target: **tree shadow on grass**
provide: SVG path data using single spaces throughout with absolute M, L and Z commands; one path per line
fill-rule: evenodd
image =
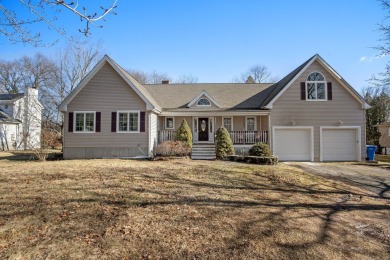
M 215 176 L 217 182 L 203 178 L 193 179 L 189 176 L 172 174 L 168 173 L 155 175 L 144 173 L 131 174 L 132 178 L 122 185 L 109 186 L 103 176 L 98 184 L 66 187 L 66 192 L 77 193 L 71 198 L 63 197 L 57 197 L 54 204 L 59 205 L 61 216 L 64 220 L 59 225 L 72 219 L 73 209 L 73 205 L 83 205 L 78 217 L 68 223 L 85 222 L 86 230 L 77 230 L 77 224 L 71 227 L 63 226 L 58 230 L 73 230 L 78 237 L 87 232 L 92 232 L 98 235 L 100 245 L 103 245 L 107 228 L 114 226 L 128 211 L 135 212 L 141 208 L 163 208 L 167 206 L 188 206 L 211 210 L 217 208 L 223 213 L 234 218 L 233 212 L 243 213 L 249 210 L 259 213 L 250 219 L 243 219 L 236 223 L 234 235 L 226 239 L 225 245 L 221 250 L 231 256 L 244 255 L 251 246 L 251 242 L 260 239 L 271 239 L 276 231 L 280 232 L 285 227 L 290 228 L 285 224 L 299 219 L 315 218 L 319 225 L 319 231 L 312 236 L 316 237 L 302 241 L 275 241 L 274 245 L 286 251 L 286 256 L 299 257 L 296 252 L 327 243 L 331 239 L 330 232 L 335 226 L 339 224 L 337 218 L 340 213 L 361 212 L 390 211 L 390 205 L 380 201 L 376 204 L 364 203 L 364 199 L 369 195 L 337 188 L 329 189 L 321 189 L 317 184 L 305 185 L 281 180 L 275 181 L 272 176 L 251 174 L 245 175 L 234 175 L 234 171 L 225 171 L 226 176 Z M 54 203 L 46 200 L 45 196 L 39 198 L 31 197 L 24 197 L 24 202 L 13 203 L 9 201 L 0 203 L 0 209 L 15 209 L 11 212 L 3 211 L 0 216 L 8 219 L 40 213 L 44 217 L 45 213 L 52 210 L 49 205 Z M 296 226 L 302 234 L 306 231 L 304 226 Z M 333 199 L 327 202 L 324 196 L 329 196 Z M 143 186 L 135 182 L 141 178 Z M 271 193 L 279 197 L 266 196 Z M 297 212 L 295 216 L 289 216 L 293 212 Z M 90 207 L 94 211 L 86 211 Z M 206 224 L 207 220 L 203 220 L 202 224 Z M 317 201 L 317 196 L 322 201 Z

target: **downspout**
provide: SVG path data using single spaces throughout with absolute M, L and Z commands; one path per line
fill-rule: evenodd
M 268 144 L 270 149 L 273 155 L 274 150 L 273 152 L 272 140 L 272 136 L 271 132 L 272 134 L 271 127 L 271 111 L 268 115 Z

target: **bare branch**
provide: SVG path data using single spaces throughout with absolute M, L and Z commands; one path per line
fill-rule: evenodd
M 66 32 L 57 22 L 57 17 L 46 9 L 54 7 L 54 12 L 59 14 L 63 10 L 68 10 L 73 14 L 80 18 L 81 21 L 85 21 L 85 28 L 78 30 L 86 36 L 90 35 L 91 25 L 99 28 L 103 27 L 97 23 L 100 20 L 105 21 L 105 17 L 109 14 L 117 15 L 114 11 L 116 7 L 117 0 L 112 0 L 112 4 L 108 7 L 98 7 L 102 11 L 89 13 L 86 6 L 81 7 L 78 1 L 69 3 L 59 0 L 19 0 L 12 3 L 13 4 L 0 2 L 0 36 L 2 36 L 8 41 L 12 43 L 19 43 L 30 44 L 34 46 L 46 46 L 47 44 L 42 41 L 40 32 L 35 33 L 32 25 L 42 23 L 47 25 L 53 30 L 63 37 L 67 38 Z M 17 12 L 15 7 L 18 3 L 30 12 L 30 17 L 25 15 L 23 16 Z M 90 1 L 85 4 L 93 5 Z M 56 41 L 49 44 L 51 45 L 57 42 Z

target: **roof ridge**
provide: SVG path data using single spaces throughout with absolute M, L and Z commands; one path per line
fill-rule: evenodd
M 212 85 L 210 84 L 221 85 L 225 84 L 238 85 L 260 85 L 265 84 L 263 85 L 271 84 L 275 84 L 271 82 L 267 83 L 232 83 L 227 83 L 217 82 L 219 83 L 214 82 L 208 83 L 209 82 L 205 82 L 203 83 L 171 83 L 167 84 L 159 83 L 146 83 L 141 85 L 145 85 L 180 85 L 196 85 L 207 84 Z
M 270 89 L 273 88 L 264 100 L 262 104 L 260 104 L 260 108 L 268 104 L 289 82 L 314 58 L 315 57 L 320 55 L 316 54 L 315 54 L 288 74 L 276 83 L 269 87 Z

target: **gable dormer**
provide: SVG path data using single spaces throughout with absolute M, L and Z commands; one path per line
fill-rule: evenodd
M 216 100 L 204 90 L 203 91 L 188 103 L 187 107 L 190 108 L 197 108 L 201 109 L 208 108 L 220 108 L 221 106 L 217 100 Z

